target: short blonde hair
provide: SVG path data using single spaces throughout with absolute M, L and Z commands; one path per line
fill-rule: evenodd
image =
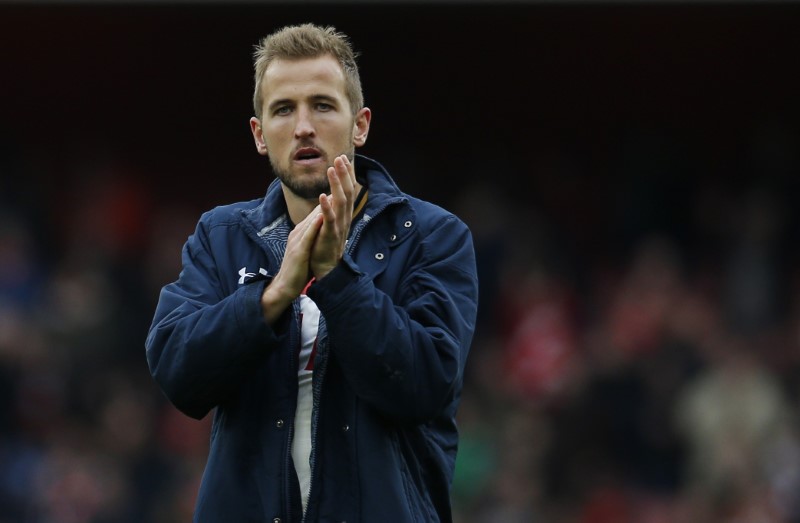
M 264 74 L 271 62 L 276 59 L 294 60 L 308 58 L 314 58 L 328 54 L 334 56 L 344 71 L 346 94 L 354 116 L 364 105 L 361 83 L 356 60 L 357 55 L 353 50 L 346 35 L 336 31 L 334 27 L 322 27 L 310 23 L 285 27 L 263 38 L 254 53 L 255 85 L 253 100 L 255 115 L 260 118 L 263 104 L 263 98 L 261 87 Z

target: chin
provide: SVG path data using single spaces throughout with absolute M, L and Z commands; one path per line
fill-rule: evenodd
M 321 193 L 330 194 L 330 188 L 326 178 L 324 183 L 306 184 L 293 184 L 284 182 L 292 193 L 302 198 L 310 200 L 316 200 Z

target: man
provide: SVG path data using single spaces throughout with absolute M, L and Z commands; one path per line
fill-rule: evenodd
M 401 192 L 381 165 L 353 152 L 366 141 L 372 113 L 364 106 L 354 54 L 344 34 L 309 24 L 285 28 L 265 38 L 255 53 L 255 115 L 249 122 L 258 153 L 268 157 L 277 177 L 262 199 L 220 207 L 204 214 L 183 250 L 183 269 L 177 281 L 163 288 L 146 344 L 149 369 L 170 400 L 189 416 L 201 418 L 214 408 L 210 453 L 196 505 L 195 522 L 423 522 L 451 520 L 449 494 L 457 445 L 455 415 L 476 314 L 477 280 L 471 236 L 465 225 L 450 213 Z

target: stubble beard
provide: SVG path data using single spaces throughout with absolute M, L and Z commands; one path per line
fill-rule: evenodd
M 284 169 L 272 162 L 271 162 L 273 171 L 275 175 L 281 182 L 286 187 L 294 194 L 299 197 L 308 200 L 313 200 L 318 198 L 321 193 L 330 194 L 330 185 L 326 176 L 327 166 L 323 173 L 307 174 L 303 172 L 302 181 L 300 176 L 298 176 L 288 170 Z
M 270 157 L 270 161 L 272 169 L 275 175 L 281 182 L 286 187 L 294 194 L 299 197 L 308 200 L 317 200 L 320 194 L 330 194 L 331 190 L 327 175 L 327 169 L 333 165 L 327 165 L 327 155 L 326 157 L 326 167 L 319 173 L 304 172 L 299 176 L 288 169 L 285 169 L 280 166 Z M 354 151 L 352 150 L 346 153 L 349 160 L 354 162 Z

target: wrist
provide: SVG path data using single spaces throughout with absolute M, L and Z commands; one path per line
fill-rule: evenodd
M 320 280 L 330 273 L 335 267 L 335 265 L 320 267 L 317 270 L 313 271 L 314 277 L 316 280 Z
M 327 273 L 324 279 L 317 278 L 318 284 L 310 287 L 308 291 L 308 295 L 312 300 L 316 300 L 323 293 L 328 296 L 336 296 L 337 299 L 346 295 L 351 287 L 359 281 L 364 275 L 349 257 L 345 256 L 339 263 L 335 265 L 331 271 Z
M 270 284 L 266 286 L 261 297 L 261 303 L 262 313 L 265 320 L 269 325 L 273 325 L 275 322 L 289 306 L 294 298 L 278 280 L 273 280 Z

